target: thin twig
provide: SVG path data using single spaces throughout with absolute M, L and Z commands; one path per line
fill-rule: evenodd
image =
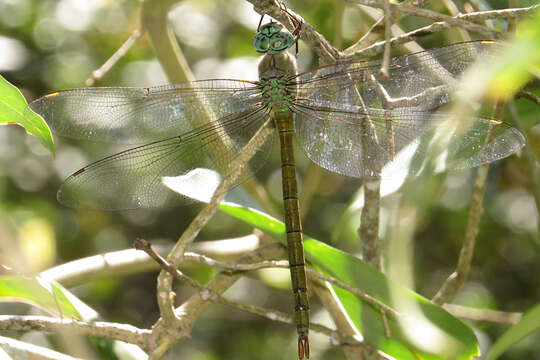
M 491 19 L 516 19 L 523 16 L 527 15 L 531 15 L 536 9 L 540 8 L 540 4 L 536 4 L 528 7 L 516 8 L 503 9 L 497 10 L 489 10 L 483 11 L 473 12 L 462 14 L 455 16 L 456 18 L 473 21 L 481 21 Z
M 69 288 L 102 278 L 107 278 L 112 276 L 119 277 L 151 270 L 156 269 L 155 263 L 149 260 L 147 256 L 139 252 L 132 249 L 124 249 L 126 250 L 115 251 L 87 257 L 62 264 L 44 271 L 39 275 L 46 279 L 56 281 Z M 164 249 L 164 251 L 170 250 L 170 246 Z
M 460 12 L 456 4 L 451 0 L 443 0 L 443 2 L 445 6 L 448 10 L 451 16 L 456 17 Z M 457 30 L 460 35 L 462 40 L 465 41 L 469 41 L 473 39 L 471 37 L 465 29 L 459 28 Z
M 148 241 L 139 238 L 134 240 L 133 247 L 138 250 L 141 250 L 148 254 L 153 260 L 157 262 L 160 267 L 165 270 L 173 276 L 192 287 L 199 290 L 204 290 L 204 286 L 201 285 L 196 281 L 185 275 L 179 270 L 175 267 L 170 264 L 162 257 L 159 254 L 152 250 L 151 245 Z
M 141 29 L 135 29 L 130 36 L 120 47 L 99 69 L 93 71 L 91 77 L 86 80 L 85 84 L 88 86 L 93 86 L 98 82 L 105 76 L 107 72 L 111 70 L 114 65 L 126 54 L 134 43 L 142 36 L 143 32 Z
M 486 182 L 490 164 L 486 163 L 478 168 L 474 185 L 466 230 L 456 269 L 445 281 L 431 301 L 441 305 L 450 302 L 455 296 L 467 278 L 469 273 L 474 251 L 476 241 L 476 237 L 479 231 L 480 218 L 483 212 L 483 199 L 485 194 Z M 497 104 L 495 109 L 496 115 L 500 115 L 502 108 L 502 104 Z M 486 138 L 486 145 L 491 139 L 491 130 Z
M 338 280 L 332 277 L 329 277 L 319 273 L 312 269 L 308 268 L 307 273 L 312 279 L 316 279 L 328 282 L 339 287 L 344 289 L 354 294 L 363 300 L 373 305 L 378 308 L 382 309 L 397 318 L 397 317 L 402 316 L 401 314 L 387 305 L 383 303 L 362 291 Z
M 382 271 L 382 243 L 379 235 L 380 213 L 380 189 L 381 183 L 380 179 L 369 179 L 363 178 L 364 200 L 364 207 L 362 208 L 361 221 L 359 232 L 360 238 L 362 242 L 362 256 L 365 261 L 380 271 Z M 388 307 L 379 307 L 381 317 L 385 330 L 386 337 L 390 336 L 386 312 Z M 395 316 L 395 311 L 391 308 L 389 313 Z M 369 331 L 365 329 L 363 331 Z
M 476 239 L 479 229 L 479 224 L 482 212 L 482 203 L 485 191 L 486 180 L 489 168 L 489 164 L 485 164 L 478 168 L 468 219 L 467 226 L 456 269 L 445 281 L 437 293 L 433 298 L 432 301 L 438 304 L 450 302 L 455 296 L 467 278 L 469 273 L 475 246 Z
M 226 272 L 240 272 L 251 271 L 269 268 L 283 268 L 288 269 L 289 267 L 287 261 L 265 261 L 258 263 L 247 264 L 231 263 L 224 262 L 218 261 L 207 256 L 190 252 L 186 252 L 184 255 L 186 262 L 192 262 L 207 265 Z
M 390 4 L 390 11 L 415 16 L 428 18 L 435 21 L 444 21 L 455 26 L 489 36 L 492 36 L 496 37 L 501 35 L 501 33 L 492 29 L 486 27 L 482 25 L 476 24 L 459 18 L 446 15 L 430 10 L 404 4 Z M 359 5 L 362 5 L 380 8 L 384 10 L 384 0 L 346 0 L 347 2 Z
M 531 101 L 538 105 L 540 105 L 540 97 L 533 93 L 528 91 L 522 90 L 520 91 L 518 91 L 516 95 L 517 98 L 523 98 Z
M 132 249 L 118 251 L 94 256 L 67 263 L 63 266 L 53 268 L 40 274 L 45 278 L 58 281 L 67 286 L 73 286 L 96 279 L 113 276 L 123 276 L 137 272 L 159 269 L 156 262 L 146 255 Z M 232 263 L 220 261 L 206 255 L 193 252 L 185 252 L 184 257 L 184 263 L 196 263 L 213 267 L 222 271 L 230 273 L 251 271 L 269 268 L 279 268 L 288 269 L 288 264 L 286 260 L 264 261 L 253 263 Z M 308 269 L 307 273 L 311 280 L 326 281 L 351 292 L 367 302 L 377 307 L 386 308 L 385 304 L 358 289 L 351 287 L 335 278 L 323 275 L 313 269 Z M 158 254 L 165 254 L 169 252 L 169 247 L 164 248 L 159 246 Z M 89 266 L 88 271 L 78 272 L 85 266 Z M 65 273 L 63 277 L 59 277 L 61 273 Z
M 532 5 L 534 6 L 513 9 L 495 10 L 469 13 L 465 14 L 459 14 L 454 18 L 474 21 L 479 21 L 489 19 L 510 19 L 532 14 L 540 5 Z M 418 37 L 450 28 L 455 26 L 447 22 L 443 21 L 441 22 L 436 22 L 427 26 L 410 31 L 410 32 L 393 37 L 390 41 L 392 47 L 416 40 Z M 374 56 L 384 51 L 385 41 L 381 41 L 363 49 L 354 48 L 354 51 L 345 51 L 346 55 L 341 59 L 346 60 L 350 60 Z
M 374 42 L 384 30 L 385 25 L 383 23 L 385 19 L 384 14 L 379 15 L 375 9 L 365 6 L 360 6 L 360 9 L 364 11 L 367 15 L 373 19 L 374 23 L 370 29 L 354 44 L 344 51 L 347 53 L 353 53 L 357 49 L 361 49 L 368 46 Z M 426 0 L 406 0 L 400 3 L 403 4 L 407 4 L 415 6 L 423 6 L 425 1 Z M 392 35 L 400 35 L 404 32 L 396 25 L 392 25 L 390 28 Z M 412 44 L 411 48 L 407 49 L 411 52 L 417 51 L 421 51 L 418 44 Z M 394 23 L 398 21 L 403 16 L 395 17 L 397 16 L 390 11 L 390 15 Z
M 71 318 L 58 318 L 42 316 L 28 316 L 6 315 L 0 315 L 0 330 L 21 331 L 29 331 L 33 330 L 46 331 L 61 331 L 68 330 L 78 335 L 93 336 L 123 341 L 129 343 L 137 345 L 145 349 L 148 345 L 146 337 L 151 334 L 151 330 L 138 328 L 131 325 L 108 322 L 86 322 Z
M 467 30 L 476 32 L 483 35 L 496 38 L 502 36 L 501 32 L 489 28 L 469 21 L 465 18 L 460 16 L 451 16 L 438 13 L 428 9 L 424 9 L 412 6 L 391 4 L 391 11 L 398 11 L 410 15 L 428 18 L 438 22 L 445 22 L 451 25 Z
M 379 36 L 378 32 L 380 32 L 384 27 L 384 15 L 377 19 L 368 31 L 354 44 L 354 48 L 361 49 L 368 46 L 374 42 Z
M 356 328 L 351 322 L 345 310 L 337 298 L 337 296 L 328 282 L 313 281 L 315 282 L 310 282 L 309 287 L 317 296 L 332 318 L 338 329 L 342 334 L 340 337 L 346 336 L 350 339 L 357 339 L 361 337 Z M 371 359 L 378 360 L 388 360 L 391 358 L 382 352 L 364 343 L 360 346 L 350 346 L 341 342 L 339 337 L 331 336 L 330 341 L 332 345 L 341 345 L 343 349 L 346 359 L 364 359 L 364 353 L 372 354 Z
M 497 323 L 506 324 L 510 325 L 518 322 L 522 316 L 522 313 L 512 312 L 507 312 L 499 311 L 488 309 L 479 309 L 453 304 L 443 304 L 442 307 L 453 315 L 464 319 L 476 321 Z
M 359 338 L 360 337 L 356 328 L 350 321 L 343 307 L 338 300 L 336 294 L 331 290 L 333 290 L 329 284 L 315 281 L 310 281 L 308 284 L 310 291 L 315 294 L 332 319 L 337 328 L 338 329 L 352 337 Z M 363 349 L 359 347 L 347 348 L 349 347 L 343 347 L 345 359 L 361 359 L 362 357 Z

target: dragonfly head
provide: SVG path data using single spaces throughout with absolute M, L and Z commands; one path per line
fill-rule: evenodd
M 292 34 L 288 30 L 283 30 L 283 26 L 281 24 L 274 22 L 270 22 L 270 23 L 263 25 L 253 39 L 252 45 L 257 52 L 271 55 L 280 53 L 284 51 L 295 43 L 295 40 Z

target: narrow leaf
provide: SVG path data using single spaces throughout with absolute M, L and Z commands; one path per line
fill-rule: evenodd
M 488 353 L 485 360 L 494 360 L 516 343 L 532 333 L 540 329 L 540 302 L 524 314 L 520 321 L 513 325 L 497 340 Z
M 79 313 L 64 293 L 65 289 L 59 285 L 53 282 L 49 282 L 37 277 L 8 276 L 0 277 L 0 302 L 22 302 L 39 308 L 52 315 L 57 316 L 81 318 Z

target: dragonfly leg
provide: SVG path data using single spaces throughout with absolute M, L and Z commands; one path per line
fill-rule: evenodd
M 302 20 L 297 20 L 289 11 L 286 5 L 282 0 L 278 0 L 278 3 L 280 8 L 288 17 L 292 23 L 295 27 L 295 32 L 294 30 L 293 35 L 295 35 L 298 33 L 297 30 L 299 31 L 299 29 L 302 23 Z
M 260 30 L 264 16 L 264 14 L 262 14 L 257 28 L 257 33 L 261 31 Z
M 296 38 L 294 39 L 295 45 L 295 56 L 297 56 L 299 51 L 298 48 L 298 41 L 300 37 L 300 33 L 303 22 L 303 20 L 302 19 L 298 20 L 289 12 L 284 2 L 283 1 L 279 1 L 280 7 L 287 15 L 292 23 L 295 27 L 294 32 L 293 30 L 292 35 Z

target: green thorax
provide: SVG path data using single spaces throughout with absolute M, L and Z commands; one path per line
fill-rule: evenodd
M 294 97 L 296 93 L 296 89 L 295 85 L 291 85 L 289 80 L 291 76 L 296 75 L 296 63 L 294 58 L 287 53 L 283 53 L 275 55 L 265 55 L 262 59 L 259 65 L 259 82 L 262 87 L 263 95 L 263 105 L 277 114 L 288 112 L 292 103 Z

